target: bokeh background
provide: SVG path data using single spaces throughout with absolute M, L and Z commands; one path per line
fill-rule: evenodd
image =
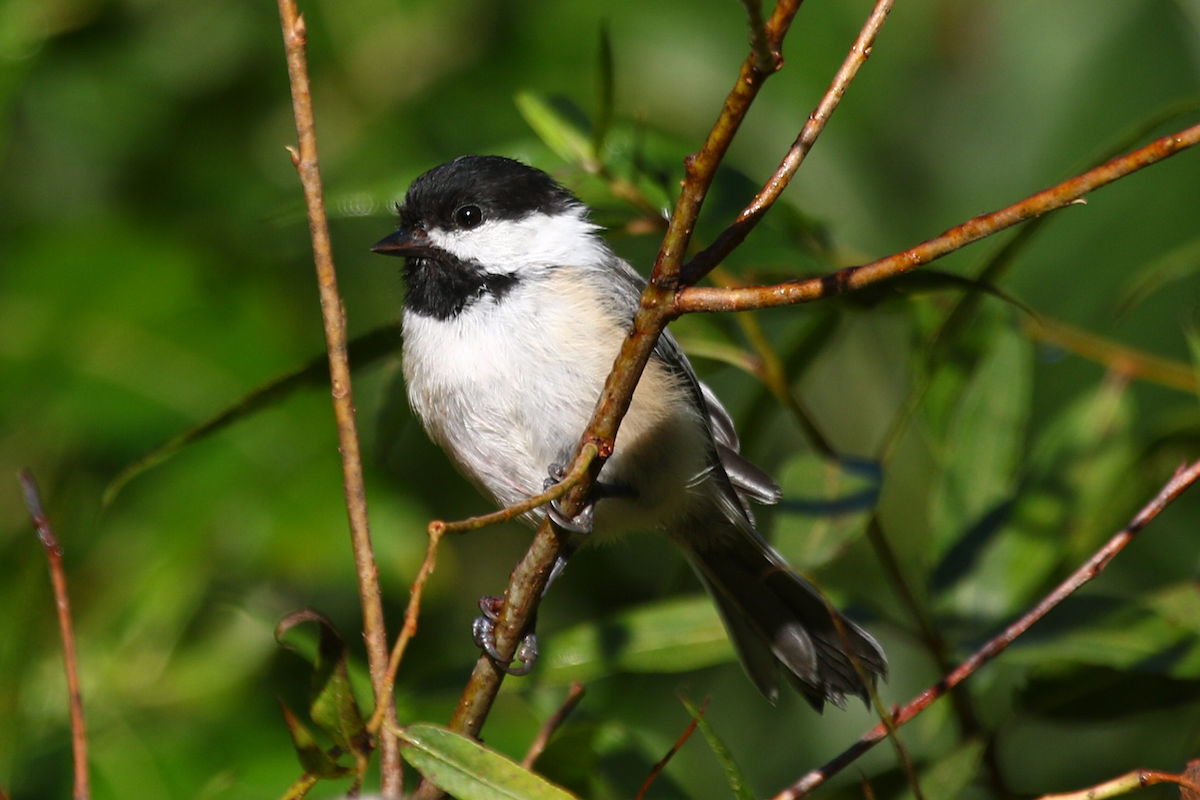
M 303 709 L 309 665 L 271 636 L 279 617 L 305 605 L 323 610 L 345 633 L 363 686 L 359 616 L 331 411 L 325 390 L 305 388 L 183 450 L 104 500 L 106 487 L 130 463 L 324 348 L 299 185 L 284 148 L 295 136 L 275 5 L 241 0 L 4 0 L 0 15 L 0 787 L 17 800 L 68 796 L 71 752 L 58 635 L 43 555 L 28 525 L 13 475 L 27 465 L 38 475 L 64 548 L 77 629 L 96 798 L 255 798 L 279 796 L 300 773 L 277 702 Z M 746 452 L 782 477 L 791 505 L 765 518 L 780 548 L 880 639 L 892 658 L 884 702 L 904 702 L 1042 594 L 1128 518 L 1183 459 L 1200 456 L 1194 371 L 1200 262 L 1200 153 L 1186 152 L 1057 213 L 996 277 L 1005 292 L 1039 314 L 1105 338 L 1089 358 L 1035 336 L 1029 312 L 988 296 L 930 368 L 931 339 L 964 290 L 943 280 L 754 317 L 682 320 L 675 328 L 743 428 Z M 469 151 L 520 156 L 550 170 L 594 205 L 616 248 L 644 270 L 657 247 L 642 214 L 539 139 L 513 98 L 525 91 L 549 128 L 589 130 L 602 89 L 602 27 L 611 45 L 614 103 L 602 160 L 658 203 L 672 193 L 683 157 L 702 141 L 747 49 L 743 8 L 732 0 L 569 3 L 507 0 L 316 0 L 304 3 L 323 169 L 340 280 L 353 335 L 394 322 L 403 296 L 398 264 L 367 252 L 394 225 L 389 205 L 422 170 Z M 726 266 L 750 280 L 810 274 L 888 254 L 1070 176 L 1107 150 L 1194 123 L 1200 87 L 1200 4 L 1195 0 L 909 0 L 898 4 L 868 63 L 772 218 Z M 1079 788 L 1136 767 L 1177 770 L 1200 753 L 1200 494 L 1173 506 L 1096 581 L 969 682 L 974 728 L 944 700 L 902 732 L 931 798 L 1020 796 Z M 690 719 L 677 697 L 712 698 L 707 716 L 762 797 L 847 747 L 873 720 L 859 704 L 817 716 L 790 694 L 771 707 L 743 676 L 685 565 L 662 540 L 645 535 L 582 552 L 550 595 L 539 620 L 548 658 L 532 678 L 508 681 L 486 730 L 488 745 L 518 757 L 574 678 L 585 678 L 588 696 L 539 767 L 586 797 L 630 797 Z M 487 510 L 408 416 L 393 354 L 355 372 L 372 522 L 390 620 L 398 620 L 425 543 L 425 523 Z M 807 0 L 786 45 L 787 67 L 767 84 L 733 148 L 697 236 L 708 242 L 775 166 L 837 68 L 870 5 L 862 0 Z M 402 721 L 445 722 L 477 654 L 467 633 L 478 595 L 499 592 L 529 535 L 513 525 L 446 541 L 397 690 Z M 735 365 L 754 352 L 745 324 L 756 324 L 790 371 L 791 386 L 843 462 L 821 459 L 791 413 Z M 649 796 L 715 798 L 730 794 L 711 750 L 696 736 L 675 758 Z M 893 750 L 884 744 L 823 793 L 859 797 L 864 776 L 882 798 L 906 792 Z M 863 531 L 877 495 L 877 516 L 919 610 L 906 602 Z M 1011 234 L 950 257 L 939 268 L 974 277 Z M 1100 364 L 1118 344 L 1136 349 L 1117 371 Z M 891 442 L 881 479 L 849 458 L 874 459 Z M 909 400 L 915 409 L 894 441 L 887 432 Z M 1170 360 L 1147 379 L 1129 377 L 1152 363 L 1140 353 Z M 333 797 L 347 784 L 333 782 L 312 796 Z M 853 498 L 834 516 L 825 498 Z M 944 643 L 938 655 L 917 617 Z

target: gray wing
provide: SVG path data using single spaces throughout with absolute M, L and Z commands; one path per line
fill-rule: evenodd
M 752 522 L 752 516 L 745 500 L 750 499 L 762 504 L 775 504 L 782 498 L 781 489 L 767 473 L 740 454 L 740 442 L 730 416 L 711 389 L 698 379 L 690 363 L 669 331 L 663 331 L 652 354 L 673 373 L 681 377 L 689 388 L 696 407 L 704 410 L 711 441 L 710 460 L 719 483 L 736 496 L 737 504 Z M 613 255 L 613 272 L 620 279 L 605 285 L 615 306 L 625 311 L 625 317 L 631 319 L 638 306 L 640 295 L 646 282 L 628 263 Z

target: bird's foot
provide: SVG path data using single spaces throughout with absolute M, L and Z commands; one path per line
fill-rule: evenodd
M 594 520 L 594 503 L 590 502 L 575 517 L 568 517 L 562 510 L 559 504 L 560 498 L 548 503 L 546 507 L 547 514 L 556 525 L 565 531 L 574 535 L 585 536 L 592 532 Z M 549 475 L 544 483 L 544 491 L 561 482 L 566 474 L 565 468 L 562 464 L 554 463 L 549 466 Z
M 501 597 L 485 596 L 480 598 L 479 605 L 482 615 L 474 620 L 472 627 L 473 638 L 476 645 L 492 659 L 498 669 L 507 674 L 517 676 L 527 675 L 532 669 L 538 657 L 537 635 L 532 629 L 523 637 L 512 659 L 506 659 L 496 650 L 495 627 L 503 601 Z M 520 661 L 520 666 L 516 667 L 512 666 L 515 661 Z

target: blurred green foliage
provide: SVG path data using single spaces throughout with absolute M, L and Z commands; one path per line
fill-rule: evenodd
M 0 24 L 0 477 L 33 468 L 67 554 L 97 798 L 255 798 L 279 796 L 301 773 L 278 702 L 306 709 L 310 667 L 271 636 L 277 620 L 299 607 L 320 608 L 351 641 L 351 678 L 366 701 L 357 605 L 332 417 L 324 391 L 303 390 L 183 450 L 102 505 L 103 489 L 129 463 L 323 349 L 299 185 L 283 147 L 295 139 L 275 6 L 238 0 L 3 0 Z M 791 506 L 765 516 L 782 549 L 881 639 L 893 663 L 884 703 L 902 702 L 937 679 L 939 657 L 958 661 L 1077 565 L 1151 495 L 1182 459 L 1200 456 L 1200 418 L 1194 394 L 1125 378 L 1027 337 L 1023 313 L 990 296 L 934 356 L 930 344 L 962 292 L 913 288 L 756 315 L 814 421 L 844 460 L 817 459 L 795 420 L 750 376 L 715 359 L 696 362 L 739 421 L 748 454 L 784 478 Z M 657 207 L 673 198 L 683 156 L 702 141 L 746 51 L 743 8 L 731 0 L 573 3 L 470 0 L 315 0 L 305 4 L 323 170 L 341 284 L 353 335 L 393 322 L 402 296 L 396 265 L 366 252 L 393 225 L 389 204 L 425 169 L 467 151 L 509 153 L 549 169 L 594 205 L 616 248 L 644 269 L 657 249 L 640 209 L 580 165 L 593 156 Z M 898 4 L 862 73 L 777 210 L 726 266 L 747 281 L 810 274 L 896 251 L 1065 178 L 1163 109 L 1200 93 L 1200 5 L 1195 0 L 1017 1 L 911 0 Z M 997 778 L 1020 795 L 1077 788 L 1136 767 L 1176 770 L 1200 752 L 1200 496 L 1184 496 L 1092 583 L 967 684 L 982 731 L 967 731 L 944 700 L 902 731 L 930 798 L 995 796 Z M 790 696 L 769 707 L 741 674 L 693 580 L 666 542 L 647 535 L 582 552 L 550 595 L 539 622 L 549 659 L 531 678 L 507 682 L 486 729 L 488 747 L 518 758 L 575 676 L 588 676 L 588 696 L 537 764 L 546 775 L 589 798 L 630 797 L 690 720 L 675 691 L 712 698 L 705 718 L 757 796 L 766 796 L 841 750 L 873 721 L 861 706 L 819 718 Z M 1193 358 L 1200 265 L 1200 154 L 1187 152 L 1051 216 L 994 281 L 1040 314 L 1185 364 Z M 18 799 L 66 797 L 70 784 L 69 727 L 52 597 L 14 479 L 0 484 L 0 787 Z M 455 518 L 487 509 L 410 420 L 392 357 L 356 373 L 372 521 L 390 620 L 399 621 L 430 517 Z M 769 82 L 735 142 L 696 236 L 709 242 L 774 168 L 843 57 L 870 3 L 807 0 L 786 43 L 787 67 Z M 529 535 L 515 525 L 446 541 L 397 690 L 402 722 L 445 722 L 477 654 L 467 634 L 477 595 L 499 591 Z M 726 767 L 698 738 L 683 748 L 652 789 L 653 797 L 727 798 Z M 920 609 L 949 651 L 935 654 L 862 531 L 873 510 Z M 752 348 L 733 318 L 681 319 L 680 337 L 741 352 Z M 858 764 L 880 798 L 907 791 L 893 751 L 882 746 Z M 1000 239 L 949 257 L 940 268 L 975 278 Z M 596 97 L 616 98 L 597 154 Z M 858 795 L 857 776 L 844 775 L 825 794 Z M 601 78 L 605 21 L 613 68 L 611 88 Z M 851 468 L 887 453 L 881 475 Z M 346 781 L 320 785 L 313 797 L 335 797 Z M 1194 111 L 1158 128 L 1156 134 L 1196 121 Z

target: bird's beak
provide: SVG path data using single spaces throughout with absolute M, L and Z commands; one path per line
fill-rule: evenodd
M 403 227 L 381 240 L 371 247 L 371 252 L 398 257 L 415 257 L 430 256 L 434 254 L 436 250 L 435 246 L 430 242 L 426 231 L 421 228 Z

